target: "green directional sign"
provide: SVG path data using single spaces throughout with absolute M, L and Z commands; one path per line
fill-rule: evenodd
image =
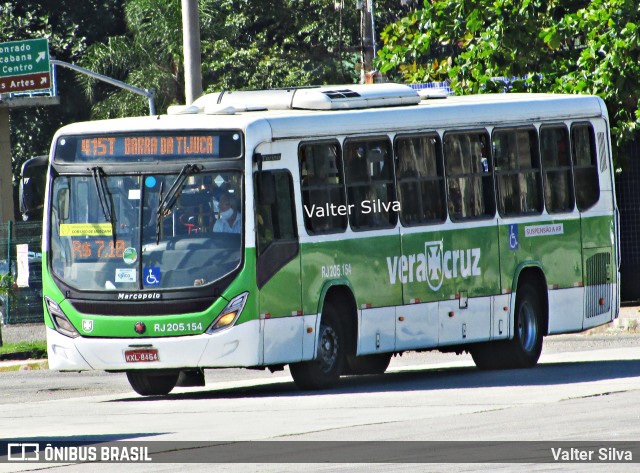
M 0 43 L 0 93 L 46 89 L 51 88 L 50 77 L 49 48 L 47 39 L 31 39 L 4 43 Z

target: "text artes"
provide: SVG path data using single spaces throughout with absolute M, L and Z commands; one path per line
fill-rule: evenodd
M 327 203 L 324 205 L 317 205 L 313 204 L 310 206 L 304 205 L 305 214 L 310 218 L 314 217 L 317 218 L 333 216 L 343 216 L 353 214 L 356 204 L 338 205 L 331 203 Z M 379 199 L 374 200 L 365 200 L 360 203 L 360 213 L 364 214 L 390 212 L 390 211 L 399 212 L 401 209 L 400 203 L 397 201 L 386 202 Z

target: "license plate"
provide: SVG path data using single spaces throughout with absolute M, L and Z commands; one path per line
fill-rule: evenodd
M 159 361 L 158 350 L 156 349 L 139 349 L 135 350 L 128 350 L 124 352 L 126 362 L 129 363 L 146 362 L 150 362 Z

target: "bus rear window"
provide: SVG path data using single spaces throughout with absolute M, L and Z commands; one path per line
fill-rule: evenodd
M 64 136 L 58 138 L 55 149 L 54 160 L 59 163 L 114 162 L 147 162 L 186 159 L 184 160 L 238 158 L 242 156 L 242 134 L 238 131 L 219 131 L 215 132 L 203 131 L 189 132 L 112 134 Z

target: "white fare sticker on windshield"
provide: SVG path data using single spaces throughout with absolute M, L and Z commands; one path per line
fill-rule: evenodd
M 116 269 L 115 276 L 115 282 L 120 283 L 133 282 L 137 282 L 136 272 L 136 268 L 123 268 L 121 269 Z
M 141 192 L 140 189 L 130 189 L 128 195 L 128 199 L 131 200 L 140 200 L 141 196 Z

